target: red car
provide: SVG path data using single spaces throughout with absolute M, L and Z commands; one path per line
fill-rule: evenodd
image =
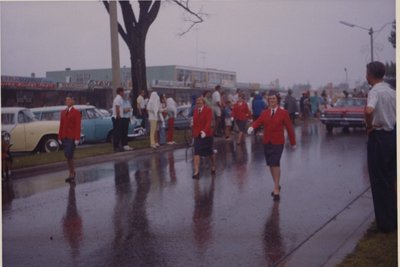
M 334 106 L 325 110 L 321 115 L 320 119 L 322 123 L 326 125 L 327 132 L 332 132 L 334 127 L 343 127 L 347 128 L 352 127 L 365 127 L 364 113 L 364 109 L 366 104 L 367 98 L 342 98 L 337 101 Z

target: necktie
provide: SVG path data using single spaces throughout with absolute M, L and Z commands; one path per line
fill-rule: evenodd
M 273 117 L 275 113 L 275 110 L 273 108 L 271 117 Z
M 201 109 L 198 109 L 198 113 L 200 116 L 201 110 Z

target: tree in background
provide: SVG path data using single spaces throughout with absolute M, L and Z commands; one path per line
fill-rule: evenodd
M 147 91 L 146 61 L 145 56 L 145 46 L 147 34 L 150 27 L 157 17 L 161 4 L 161 0 L 137 0 L 139 7 L 139 15 L 135 14 L 131 4 L 129 1 L 118 1 L 122 12 L 124 28 L 118 22 L 118 32 L 128 47 L 130 53 L 131 69 L 132 91 L 131 95 L 134 109 L 134 114 L 136 114 L 136 101 L 139 91 L 143 90 Z M 202 13 L 200 12 L 193 12 L 189 6 L 189 0 L 171 0 L 170 2 L 177 4 L 180 7 L 189 15 L 185 20 L 191 23 L 187 30 L 179 34 L 183 35 L 189 31 L 197 24 L 203 22 Z M 109 1 L 103 1 L 104 5 L 109 14 Z
M 393 48 L 396 48 L 396 21 L 394 20 L 392 24 L 392 30 L 389 37 L 388 38 L 389 42 L 392 44 Z

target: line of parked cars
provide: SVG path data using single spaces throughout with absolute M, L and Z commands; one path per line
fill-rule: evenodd
M 60 150 L 60 145 L 58 142 L 58 134 L 60 115 L 61 111 L 67 107 L 64 106 L 54 106 L 50 107 L 36 108 L 29 109 L 21 107 L 4 107 L 1 109 L 2 123 L 2 130 L 8 132 L 12 141 L 11 152 L 25 152 L 27 151 L 52 152 Z M 82 114 L 82 126 L 81 143 L 88 143 L 109 142 L 113 141 L 112 132 L 113 127 L 110 115 L 99 111 L 96 107 L 88 105 L 74 105 Z M 139 136 L 146 134 L 146 130 L 140 126 L 141 120 L 132 115 L 130 126 L 128 132 L 128 138 L 132 139 Z

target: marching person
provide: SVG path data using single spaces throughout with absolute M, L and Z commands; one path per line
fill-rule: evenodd
M 397 228 L 397 195 L 396 191 L 397 183 L 396 154 L 396 92 L 386 83 L 382 81 L 385 74 L 385 65 L 380 62 L 376 61 L 368 64 L 367 67 L 366 79 L 372 88 L 368 94 L 367 104 L 365 108 L 365 115 L 368 134 L 367 156 L 368 160 L 368 169 L 370 181 L 377 227 L 381 232 L 394 232 Z
M 236 104 L 234 105 L 232 113 L 232 116 L 235 120 L 235 124 L 237 125 L 239 132 L 237 141 L 237 145 L 244 143 L 244 136 L 245 138 L 247 120 L 251 117 L 251 113 L 247 104 L 244 100 L 244 96 L 243 94 L 239 94 L 238 100 Z
M 67 107 L 65 110 L 61 111 L 60 119 L 60 123 L 58 135 L 58 142 L 63 145 L 63 149 L 65 158 L 66 158 L 69 171 L 69 175 L 65 182 L 71 183 L 75 183 L 75 175 L 74 160 L 73 160 L 75 148 L 80 142 L 81 128 L 81 114 L 78 110 L 74 108 L 74 99 L 68 96 L 65 100 Z
M 293 150 L 296 148 L 295 134 L 293 128 L 288 112 L 278 106 L 278 96 L 276 91 L 271 90 L 268 95 L 268 109 L 264 111 L 256 121 L 248 129 L 248 134 L 251 134 L 254 130 L 262 125 L 264 126 L 264 135 L 263 139 L 264 149 L 264 153 L 267 165 L 270 169 L 274 184 L 274 189 L 271 194 L 274 201 L 280 201 L 280 177 L 281 173 L 280 166 L 280 160 L 283 150 L 285 141 L 284 128 L 286 128 Z
M 211 173 L 215 174 L 216 170 L 215 159 L 213 148 L 213 131 L 211 127 L 212 120 L 213 118 L 212 109 L 206 106 L 203 97 L 199 97 L 196 101 L 196 106 L 193 112 L 193 127 L 192 132 L 194 139 L 194 172 L 193 179 L 199 179 L 199 173 L 200 157 L 208 157 L 210 161 L 211 165 Z

